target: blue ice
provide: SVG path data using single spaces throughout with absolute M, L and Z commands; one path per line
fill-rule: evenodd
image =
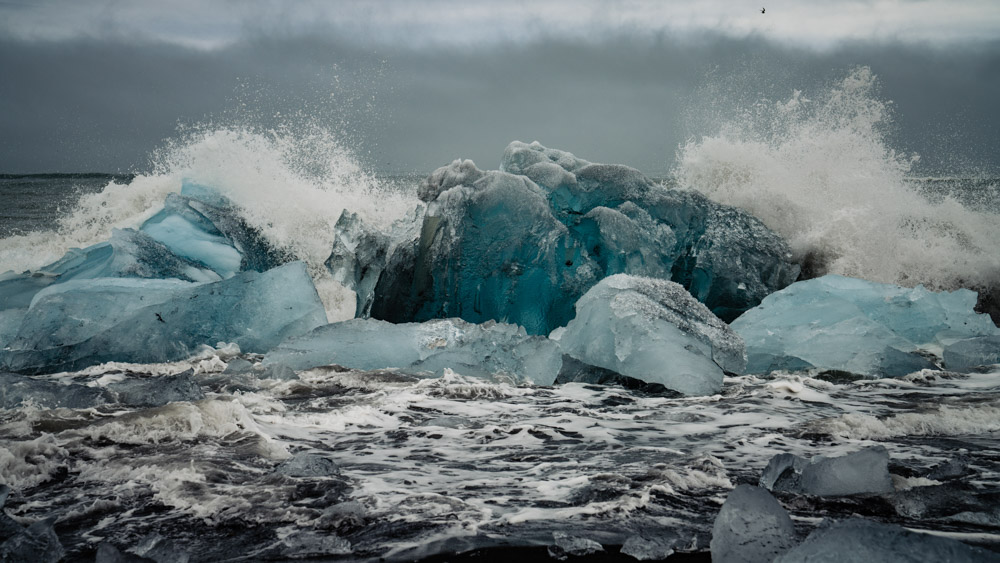
M 900 376 L 922 369 L 937 369 L 927 355 L 946 355 L 949 346 L 965 339 L 1000 336 L 1000 332 L 987 315 L 975 314 L 976 293 L 963 289 L 950 292 L 932 292 L 921 286 L 909 288 L 832 275 L 819 278 L 796 283 L 765 298 L 759 306 L 746 312 L 732 323 L 732 327 L 746 342 L 748 357 L 747 373 L 766 373 L 770 371 L 811 367 L 829 370 L 840 370 L 871 376 Z
M 373 319 L 353 319 L 322 326 L 305 335 L 288 340 L 265 356 L 263 365 L 283 365 L 299 370 L 334 364 L 360 370 L 398 369 L 408 373 L 442 375 L 447 368 L 463 375 L 543 385 L 552 385 L 562 365 L 562 355 L 558 345 L 544 337 L 528 335 L 522 327 L 492 322 L 473 324 L 457 319 L 441 319 L 418 323 L 393 324 Z
M 410 264 L 387 265 L 375 286 L 371 316 L 395 322 L 423 321 L 434 318 L 459 317 L 470 322 L 498 321 L 519 324 L 532 334 L 546 334 L 573 319 L 573 303 L 602 278 L 620 273 L 670 279 L 679 283 L 726 321 L 760 302 L 764 296 L 793 282 L 799 272 L 784 241 L 745 212 L 717 204 L 695 192 L 668 189 L 626 166 L 589 163 L 569 153 L 533 144 L 515 142 L 508 146 L 499 171 L 482 171 L 469 160 L 458 160 L 433 172 L 419 188 L 419 195 L 427 204 L 420 231 L 411 247 Z
M 201 345 L 214 345 L 220 341 L 237 343 L 244 352 L 265 352 L 289 336 L 302 334 L 327 322 L 325 311 L 304 264 L 293 262 L 262 273 L 252 271 L 242 272 L 227 280 L 206 284 L 196 284 L 174 280 L 153 280 L 118 278 L 79 280 L 51 286 L 38 294 L 28 310 L 17 335 L 6 349 L 0 351 L 0 366 L 15 372 L 39 373 L 78 369 L 106 361 L 150 363 L 178 360 L 188 356 Z
M 725 372 L 739 374 L 743 372 L 746 361 L 742 339 L 702 304 L 696 300 L 680 285 L 670 281 L 619 274 L 604 279 L 588 291 L 576 304 L 576 317 L 564 328 L 553 333 L 565 353 L 583 362 L 649 383 L 657 383 L 687 395 L 708 395 L 718 393 L 721 389 Z

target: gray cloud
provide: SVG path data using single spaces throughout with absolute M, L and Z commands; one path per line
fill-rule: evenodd
M 727 0 L 630 0 L 625 2 L 606 0 L 420 0 L 301 0 L 294 3 L 272 0 L 146 2 L 141 0 L 11 0 L 0 3 L 0 34 L 22 39 L 64 40 L 104 38 L 141 38 L 205 49 L 218 48 L 240 42 L 248 31 L 293 35 L 328 29 L 356 42 L 414 47 L 431 45 L 468 46 L 512 41 L 521 42 L 550 38 L 579 41 L 626 32 L 634 36 L 712 32 L 738 38 L 752 36 L 826 49 L 845 41 L 882 41 L 947 44 L 1000 38 L 1000 7 L 992 0 L 945 1 L 941 0 L 834 0 L 821 2 L 780 0 L 766 3 L 769 12 L 761 14 L 757 4 Z
M 505 144 L 513 139 L 534 140 L 573 151 L 592 160 L 630 164 L 655 175 L 668 172 L 676 146 L 688 137 L 708 133 L 726 114 L 761 97 L 786 98 L 793 89 L 816 90 L 856 65 L 869 65 L 882 79 L 884 97 L 895 100 L 897 118 L 894 140 L 900 149 L 920 152 L 927 170 L 977 166 L 999 167 L 993 147 L 1000 146 L 1000 43 L 991 42 L 949 47 L 854 41 L 829 50 L 804 49 L 756 36 L 739 38 L 717 33 L 610 35 L 597 39 L 541 38 L 468 47 L 361 44 L 328 31 L 309 33 L 248 35 L 224 46 L 210 49 L 122 37 L 40 41 L 9 38 L 0 41 L 0 171 L 14 172 L 142 169 L 151 150 L 176 133 L 177 124 L 204 121 L 253 123 L 263 127 L 292 119 L 309 119 L 337 130 L 369 165 L 384 170 L 426 172 L 457 157 L 473 158 L 481 167 L 495 167 Z

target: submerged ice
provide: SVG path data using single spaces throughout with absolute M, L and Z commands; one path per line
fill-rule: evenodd
M 457 319 L 443 319 L 417 323 L 394 324 L 372 319 L 353 319 L 320 327 L 305 335 L 290 339 L 264 357 L 264 366 L 283 365 L 298 370 L 321 366 L 334 365 L 363 370 L 396 369 L 417 374 L 427 373 L 440 376 L 450 369 L 465 375 L 489 378 L 500 377 L 513 381 L 552 385 L 562 365 L 562 355 L 557 344 L 543 337 L 528 335 L 522 327 L 492 322 L 477 325 Z

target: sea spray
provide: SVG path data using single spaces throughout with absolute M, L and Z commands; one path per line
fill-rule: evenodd
M 935 289 L 995 286 L 1000 274 L 1000 232 L 994 227 L 1000 219 L 993 211 L 969 208 L 948 195 L 930 200 L 907 182 L 915 157 L 898 152 L 891 147 L 892 103 L 878 99 L 878 80 L 869 68 L 861 66 L 827 89 L 811 97 L 797 90 L 785 101 L 762 101 L 736 112 L 737 116 L 722 120 L 717 133 L 689 141 L 678 150 L 675 174 L 679 186 L 700 190 L 716 200 L 748 210 L 786 238 L 795 254 L 814 274 L 832 273 L 909 286 L 924 284 Z
M 111 181 L 102 191 L 82 195 L 71 213 L 60 218 L 54 231 L 40 231 L 0 239 L 0 252 L 4 257 L 3 268 L 16 271 L 35 270 L 59 258 L 69 247 L 85 247 L 108 239 L 113 228 L 136 228 L 160 209 L 167 193 L 180 191 L 183 179 L 214 187 L 234 203 L 247 223 L 261 231 L 270 243 L 307 263 L 331 320 L 353 317 L 354 298 L 331 279 L 323 264 L 331 252 L 336 221 L 345 208 L 360 214 L 370 224 L 386 226 L 418 205 L 416 198 L 386 186 L 362 166 L 334 132 L 317 125 L 263 130 L 251 127 L 195 127 L 166 142 L 153 156 L 153 172 L 139 175 L 126 185 Z

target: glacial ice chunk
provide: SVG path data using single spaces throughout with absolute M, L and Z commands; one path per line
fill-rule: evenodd
M 370 317 L 375 299 L 376 287 L 379 283 L 393 285 L 394 276 L 402 275 L 408 280 L 412 278 L 413 248 L 417 242 L 420 208 L 416 208 L 404 218 L 396 222 L 385 232 L 368 225 L 355 213 L 344 210 L 335 225 L 336 236 L 331 253 L 325 264 L 335 281 L 356 292 L 356 317 Z M 390 272 L 383 275 L 388 267 Z
M 386 265 L 377 282 L 371 309 L 372 317 L 400 323 L 456 316 L 471 322 L 490 320 L 520 324 L 531 334 L 545 334 L 572 319 L 572 304 L 601 278 L 620 273 L 670 279 L 681 284 L 725 321 L 731 320 L 770 293 L 793 282 L 799 272 L 784 241 L 746 212 L 716 204 L 697 192 L 668 189 L 627 166 L 589 163 L 566 152 L 514 141 L 506 149 L 500 171 L 481 171 L 470 161 L 458 160 L 433 172 L 419 188 L 419 197 L 428 203 L 418 240 Z M 360 243 L 366 236 L 361 232 L 353 238 Z M 371 285 L 359 278 L 358 285 Z
M 787 511 L 764 489 L 742 483 L 731 491 L 715 519 L 710 545 L 712 561 L 718 563 L 738 562 L 743 563 L 770 562 L 795 544 L 795 530 Z
M 209 284 L 193 285 L 177 281 L 108 278 L 60 284 L 41 292 L 29 310 L 16 338 L 6 350 L 0 351 L 0 365 L 11 371 L 26 373 L 43 373 L 77 369 L 107 361 L 150 363 L 172 361 L 189 356 L 198 346 L 215 344 L 221 341 L 237 343 L 243 351 L 261 353 L 274 347 L 287 337 L 304 333 L 326 322 L 325 311 L 303 262 L 293 262 L 262 273 L 247 270 L 227 280 Z
M 746 341 L 748 357 L 747 373 L 765 373 L 778 369 L 794 369 L 807 365 L 822 369 L 847 371 L 870 376 L 900 376 L 922 369 L 938 369 L 926 356 L 926 351 L 940 351 L 958 340 L 990 336 L 1000 337 L 1000 332 L 987 315 L 975 314 L 976 293 L 968 290 L 934 293 L 920 286 L 913 289 L 833 275 L 799 282 L 765 298 L 759 306 L 746 312 L 732 323 L 732 328 Z
M 894 492 L 892 480 L 888 470 L 889 454 L 883 446 L 873 446 L 839 457 L 817 457 L 808 462 L 802 458 L 789 454 L 780 454 L 771 459 L 760 480 L 761 484 L 773 491 L 782 491 L 807 494 L 817 496 L 843 496 L 859 494 L 885 494 Z
M 560 335 L 559 344 L 565 353 L 583 362 L 649 383 L 659 383 L 670 389 L 689 395 L 704 395 L 717 393 L 721 389 L 724 372 L 742 373 L 746 362 L 741 339 L 682 287 L 670 281 L 619 274 L 604 279 L 585 294 L 576 304 L 577 314 Z
M 334 461 L 325 456 L 312 453 L 299 452 L 289 459 L 282 462 L 275 468 L 274 472 L 293 477 L 326 477 L 336 475 L 340 472 L 339 468 Z
M 675 552 L 675 548 L 681 540 L 676 534 L 663 530 L 658 532 L 655 536 L 638 535 L 627 538 L 621 549 L 621 553 L 640 561 L 658 561 L 667 559 Z
M 464 375 L 491 378 L 497 375 L 540 385 L 552 385 L 561 367 L 561 352 L 557 344 L 543 337 L 529 336 L 522 327 L 492 322 L 476 325 L 457 319 L 443 319 L 417 323 L 396 324 L 370 319 L 352 319 L 347 321 L 322 326 L 305 335 L 288 340 L 265 356 L 263 365 L 283 364 L 297 370 L 334 364 L 355 369 L 368 370 L 396 368 L 407 372 L 443 375 L 445 369 L 451 369 Z
M 982 549 L 970 546 L 956 540 L 912 531 L 896 525 L 880 523 L 859 518 L 854 518 L 838 522 L 825 521 L 799 545 L 775 559 L 775 563 L 835 562 L 844 563 L 871 563 L 876 561 L 888 563 L 922 561 L 947 561 L 951 562 L 996 561 L 996 554 Z
M 550 556 L 555 559 L 561 561 L 567 560 L 569 556 L 579 557 L 605 551 L 603 547 L 600 543 L 585 537 L 573 535 L 561 531 L 553 532 L 554 544 L 550 545 L 547 550 Z
M 960 340 L 946 346 L 943 353 L 944 368 L 954 371 L 964 372 L 976 367 L 1000 364 L 1000 335 L 984 336 Z
M 552 216 L 544 191 L 527 178 L 495 171 L 484 172 L 469 164 L 456 162 L 449 169 L 436 171 L 426 183 L 434 184 L 423 191 L 437 196 L 428 206 L 424 216 L 411 279 L 402 278 L 399 288 L 379 284 L 372 315 L 393 322 L 422 321 L 437 318 L 457 317 L 476 323 L 492 320 L 521 325 L 531 334 L 544 334 L 570 320 L 573 300 L 598 279 L 597 265 L 581 254 L 580 244 L 571 238 L 567 228 Z

